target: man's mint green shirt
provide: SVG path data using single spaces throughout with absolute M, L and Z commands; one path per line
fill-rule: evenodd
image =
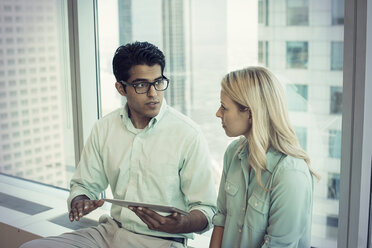
M 209 223 L 208 227 L 204 231 L 208 230 L 211 226 L 211 220 L 216 211 L 216 193 L 212 176 L 211 165 L 208 147 L 200 129 L 193 121 L 172 108 L 164 101 L 158 115 L 151 120 L 146 128 L 142 130 L 136 129 L 128 116 L 127 106 L 113 112 L 96 122 L 86 143 L 78 166 L 71 181 L 71 189 L 68 201 L 69 207 L 73 198 L 79 195 L 85 195 L 92 199 L 99 199 L 100 193 L 110 186 L 114 198 L 133 201 L 173 206 L 186 211 L 199 210 L 204 213 Z M 177 237 L 185 237 L 192 238 L 193 234 L 171 234 L 150 230 L 131 210 L 112 204 L 111 211 L 111 216 L 122 224 L 123 228 L 138 233 L 156 236 Z
M 313 179 L 308 167 L 304 160 L 285 155 L 271 148 L 267 153 L 267 170 L 262 173 L 262 185 L 272 191 L 266 191 L 258 186 L 254 170 L 250 171 L 248 163 L 248 148 L 246 147 L 239 152 L 239 147 L 242 140 L 236 140 L 227 148 L 224 158 L 224 165 L 217 203 L 217 212 L 213 219 L 213 225 L 224 227 L 222 248 L 259 248 L 263 247 L 310 248 L 313 196 Z

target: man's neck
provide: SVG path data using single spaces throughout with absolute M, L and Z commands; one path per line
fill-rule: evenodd
M 136 120 L 133 118 L 131 118 L 132 123 L 135 128 L 139 129 L 143 129 L 147 126 L 151 119 L 141 120 Z
M 139 118 L 138 118 L 134 115 L 132 115 L 130 110 L 128 107 L 128 116 L 131 120 L 132 123 L 135 128 L 140 129 L 144 129 L 148 124 L 152 118 L 147 117 Z

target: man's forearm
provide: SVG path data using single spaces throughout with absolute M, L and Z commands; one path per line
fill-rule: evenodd
M 203 230 L 207 227 L 208 223 L 208 221 L 206 217 L 201 211 L 197 210 L 192 210 L 189 215 L 183 217 L 184 219 L 184 224 L 183 224 L 179 233 L 186 233 L 199 232 Z

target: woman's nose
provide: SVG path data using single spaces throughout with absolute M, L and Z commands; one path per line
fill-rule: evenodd
M 221 112 L 221 108 L 220 106 L 216 113 L 216 117 L 222 118 L 220 117 L 222 117 Z

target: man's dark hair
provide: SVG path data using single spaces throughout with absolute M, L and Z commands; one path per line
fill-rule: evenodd
M 139 65 L 145 65 L 152 66 L 156 64 L 161 65 L 161 73 L 163 74 L 164 69 L 165 65 L 165 58 L 163 52 L 159 50 L 156 46 L 150 43 L 146 42 L 140 42 L 136 41 L 136 42 L 120 46 L 116 51 L 113 60 L 113 72 L 115 76 L 117 82 L 122 81 L 120 80 L 126 81 L 130 78 L 130 74 L 129 70 L 134 66 Z

